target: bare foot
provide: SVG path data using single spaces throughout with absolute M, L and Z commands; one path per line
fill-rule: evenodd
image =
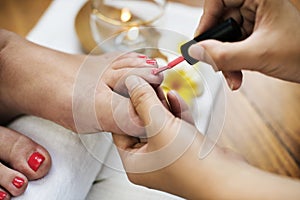
M 15 131 L 0 126 L 0 200 L 7 200 L 14 196 L 18 196 L 24 193 L 29 181 L 38 179 L 44 177 L 48 172 L 51 166 L 51 159 L 49 153 L 42 147 L 27 137 Z
M 75 132 L 86 133 L 105 131 L 123 134 L 138 135 L 143 133 L 140 119 L 136 114 L 130 102 L 124 82 L 127 76 L 132 75 L 138 75 L 154 85 L 159 85 L 163 79 L 162 75 L 156 76 L 151 73 L 152 69 L 157 67 L 156 61 L 143 55 L 136 53 L 129 53 L 125 54 L 117 53 L 110 53 L 97 56 L 73 55 L 60 52 L 39 46 L 25 40 L 17 35 L 6 31 L 2 31 L 3 38 L 7 39 L 2 45 L 0 40 L 0 110 L 5 110 L 14 111 L 11 115 L 18 113 L 37 116 L 57 123 Z

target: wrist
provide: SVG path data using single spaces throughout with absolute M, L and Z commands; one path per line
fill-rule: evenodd
M 228 191 L 227 185 L 233 180 L 237 179 L 235 174 L 239 171 L 246 170 L 247 166 L 249 166 L 241 157 L 225 149 L 216 146 L 210 154 L 204 159 L 199 159 L 199 151 L 203 140 L 201 136 L 182 157 L 174 164 L 170 170 L 171 175 L 168 177 L 172 177 L 170 180 L 171 188 L 170 192 L 188 199 L 224 199 L 228 192 L 236 192 L 234 191 Z M 235 183 L 240 184 L 240 181 Z

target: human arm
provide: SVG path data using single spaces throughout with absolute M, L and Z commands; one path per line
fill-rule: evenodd
M 300 51 L 300 29 L 298 25 L 300 22 L 300 12 L 290 1 L 282 0 L 257 0 L 253 1 L 243 0 L 207 0 L 204 4 L 204 13 L 197 29 L 196 34 L 201 33 L 227 18 L 232 17 L 241 25 L 243 33 L 243 40 L 233 43 L 224 43 L 213 40 L 209 40 L 198 43 L 190 48 L 190 55 L 199 60 L 207 62 L 213 66 L 215 70 L 223 72 L 229 85 L 234 89 L 238 89 L 241 85 L 242 77 L 241 70 L 247 70 L 258 71 L 267 75 L 286 80 L 296 82 L 300 82 L 300 59 L 299 55 Z
M 115 143 L 118 148 L 125 169 L 129 178 L 133 183 L 156 189 L 161 190 L 190 199 L 266 199 L 298 199 L 300 195 L 299 189 L 300 185 L 299 181 L 265 172 L 249 165 L 246 161 L 236 154 L 227 149 L 216 146 L 208 157 L 202 160 L 199 159 L 199 153 L 201 145 L 203 142 L 203 137 L 193 125 L 178 118 L 179 114 L 173 115 L 170 111 L 166 109 L 157 97 L 155 92 L 143 79 L 135 77 L 129 77 L 126 82 L 131 98 L 131 100 L 138 114 L 144 122 L 147 136 L 147 142 L 141 143 L 139 139 L 132 137 L 120 135 L 113 135 Z M 181 110 L 186 112 L 186 109 Z

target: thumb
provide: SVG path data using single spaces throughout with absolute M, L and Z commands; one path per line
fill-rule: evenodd
M 249 38 L 243 41 L 231 43 L 227 42 L 222 42 L 214 40 L 209 40 L 203 41 L 191 46 L 189 50 L 189 54 L 194 58 L 201 61 L 211 64 L 215 71 L 239 71 L 243 69 L 252 70 L 257 70 L 260 64 L 260 60 L 259 59 L 263 49 L 264 49 L 257 41 L 252 38 Z
M 172 117 L 172 116 L 165 108 L 157 96 L 153 88 L 143 79 L 137 76 L 129 76 L 125 82 L 127 88 L 133 105 L 138 115 L 141 119 L 146 129 L 148 137 L 159 133 L 159 132 L 165 125 L 166 121 Z

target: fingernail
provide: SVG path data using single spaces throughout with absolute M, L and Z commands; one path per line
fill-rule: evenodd
M 0 191 L 0 200 L 4 200 L 6 197 L 7 195 L 8 194 L 2 191 Z
M 201 45 L 195 44 L 191 46 L 190 45 L 189 51 L 189 55 L 195 59 L 199 60 L 201 60 L 199 61 L 204 60 L 204 55 L 205 51 L 203 47 Z
M 192 45 L 189 49 L 189 55 L 195 59 L 206 63 L 210 64 L 214 70 L 215 72 L 219 71 L 218 67 L 217 67 L 212 58 L 208 55 L 206 51 L 202 46 L 198 44 L 196 44 Z
M 12 182 L 15 187 L 17 188 L 21 188 L 24 184 L 25 183 L 24 179 L 23 179 L 19 177 L 15 177 Z
M 32 170 L 37 171 L 43 162 L 44 162 L 45 158 L 43 155 L 38 152 L 34 152 L 30 157 L 27 162 L 28 162 L 28 164 Z
M 146 61 L 147 64 L 155 65 L 157 63 L 156 60 L 148 59 Z
M 129 92 L 133 90 L 134 88 L 138 87 L 141 83 L 140 77 L 139 79 L 137 76 L 130 76 L 125 80 L 125 84 L 127 88 L 129 91 Z
M 138 58 L 147 58 L 147 56 L 145 55 L 138 55 Z

